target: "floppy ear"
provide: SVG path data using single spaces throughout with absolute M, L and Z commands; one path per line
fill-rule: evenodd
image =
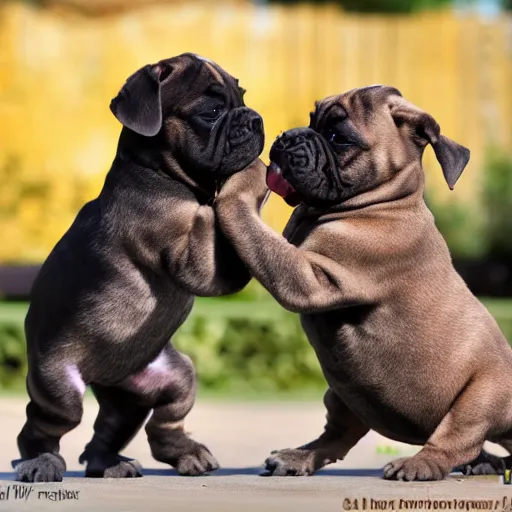
M 117 96 L 111 101 L 110 108 L 115 117 L 127 128 L 141 135 L 149 137 L 156 135 L 160 130 L 162 125 L 161 84 L 169 75 L 172 69 L 166 64 L 160 63 L 155 65 L 147 65 L 129 77 Z
M 397 101 L 390 105 L 391 113 L 397 127 L 405 123 L 411 127 L 413 131 L 413 137 L 421 144 L 425 145 L 428 143 L 432 144 L 437 160 L 441 166 L 444 177 L 450 189 L 453 190 L 454 186 L 468 163 L 470 156 L 470 152 L 467 148 L 440 134 L 440 128 L 438 124 L 432 116 L 406 101 L 401 98 L 397 98 Z

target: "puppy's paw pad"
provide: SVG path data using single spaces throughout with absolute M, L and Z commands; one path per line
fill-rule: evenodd
M 286 449 L 282 450 L 275 450 L 271 452 L 271 456 L 266 459 L 264 464 L 266 473 L 262 474 L 265 476 L 310 476 L 314 474 L 316 470 L 314 457 L 314 453 L 311 451 L 296 449 Z
M 180 475 L 187 476 L 198 476 L 215 470 L 219 468 L 219 464 L 215 458 L 211 453 L 206 446 L 198 443 L 194 443 L 192 450 L 179 457 L 174 466 Z
M 59 454 L 44 453 L 32 459 L 21 460 L 13 462 L 13 466 L 15 471 L 15 480 L 28 483 L 39 482 L 61 482 L 66 470 L 66 465 L 64 460 Z
M 383 470 L 383 477 L 390 480 L 413 481 L 425 481 L 442 480 L 448 473 L 433 459 L 418 454 L 414 457 L 397 459 L 386 465 Z

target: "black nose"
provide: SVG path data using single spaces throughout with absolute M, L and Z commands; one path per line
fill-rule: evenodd
M 263 122 L 261 117 L 255 117 L 252 121 L 251 123 L 252 131 L 256 132 L 264 130 L 263 129 Z

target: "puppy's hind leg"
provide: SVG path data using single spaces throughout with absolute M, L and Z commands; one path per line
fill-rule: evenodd
M 16 480 L 24 482 L 61 482 L 66 468 L 65 461 L 59 453 L 60 449 L 60 439 L 80 423 L 83 411 L 82 404 L 86 387 L 76 366 L 59 360 L 47 360 L 43 366 L 39 361 L 32 359 L 29 364 L 29 369 L 27 379 L 27 389 L 30 399 L 26 409 L 27 420 L 18 436 L 17 441 L 21 459 L 11 462 L 16 473 Z
M 98 415 L 94 425 L 94 435 L 92 439 L 87 445 L 79 460 L 81 464 L 87 462 L 85 476 L 95 478 L 115 478 L 138 477 L 142 476 L 142 468 L 138 461 L 124 457 L 119 454 L 138 432 L 150 412 L 151 408 L 148 404 L 141 403 L 140 397 L 128 391 L 112 387 L 106 387 L 96 384 L 90 384 L 100 407 Z
M 151 417 L 145 427 L 152 454 L 157 461 L 171 465 L 182 475 L 196 476 L 219 468 L 218 463 L 206 446 L 195 441 L 188 436 L 184 429 L 184 420 L 194 405 L 196 393 L 196 378 L 194 368 L 190 359 L 169 345 L 158 359 L 154 368 L 158 367 L 161 374 L 160 382 L 166 382 L 165 387 L 159 391 L 157 401 Z
M 464 466 L 477 458 L 482 451 L 483 445 L 488 436 L 492 421 L 493 411 L 500 408 L 502 404 L 496 403 L 496 397 L 490 394 L 481 378 L 472 382 L 462 391 L 446 415 L 441 421 L 422 449 L 413 457 L 398 459 L 384 466 L 384 478 L 410 481 L 417 480 L 440 480 L 446 477 L 452 469 L 458 466 Z
M 324 401 L 327 411 L 327 422 L 322 435 L 317 439 L 299 448 L 276 450 L 265 461 L 266 476 L 309 476 L 314 474 L 317 470 L 326 465 L 343 459 L 349 451 L 369 430 L 329 388 L 324 397 Z

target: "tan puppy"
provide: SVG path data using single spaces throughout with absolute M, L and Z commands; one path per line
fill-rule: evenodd
M 284 232 L 285 239 L 268 228 L 258 217 L 258 207 L 266 192 L 264 165 L 260 163 L 229 178 L 214 204 L 222 229 L 252 273 L 284 308 L 300 314 L 302 325 L 317 354 L 329 386 L 324 402 L 328 412 L 325 431 L 318 439 L 298 448 L 274 452 L 265 463 L 273 475 L 307 475 L 343 457 L 371 429 L 397 441 L 424 446 L 417 456 L 396 460 L 384 468 L 385 479 L 436 480 L 444 478 L 454 467 L 465 464 L 468 472 L 502 471 L 503 460 L 480 451 L 486 439 L 512 450 L 512 398 L 507 379 L 512 363 L 512 351 L 491 315 L 471 293 L 453 268 L 449 251 L 424 200 L 424 176 L 421 161 L 425 146 L 431 143 L 449 187 L 453 188 L 469 159 L 469 150 L 441 135 L 439 126 L 431 116 L 406 101 L 395 88 L 371 86 L 319 101 L 309 127 L 286 131 L 272 146 L 266 183 L 296 208 Z

